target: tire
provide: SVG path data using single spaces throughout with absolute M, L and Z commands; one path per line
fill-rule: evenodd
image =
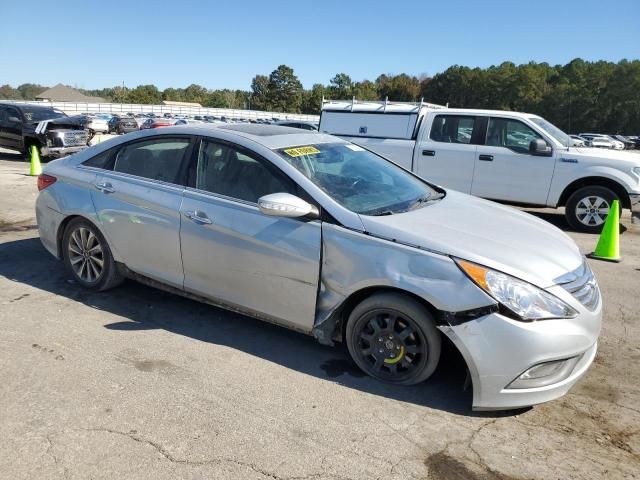
M 565 217 L 571 228 L 577 231 L 589 233 L 600 233 L 602 229 L 613 200 L 620 200 L 617 194 L 609 188 L 600 186 L 587 186 L 579 189 L 570 196 L 567 201 L 565 207 Z
M 62 251 L 64 264 L 67 271 L 81 287 L 94 291 L 104 291 L 115 287 L 124 281 L 124 278 L 118 271 L 109 247 L 101 232 L 90 222 L 82 218 L 77 218 L 68 223 L 63 236 Z
M 431 313 L 419 303 L 404 295 L 395 293 L 380 293 L 367 298 L 357 305 L 350 315 L 346 327 L 346 341 L 349 352 L 354 361 L 365 373 L 388 383 L 400 385 L 414 385 L 422 382 L 431 376 L 437 367 L 441 351 L 441 337 Z
M 32 146 L 36 146 L 37 150 L 38 148 L 38 153 L 41 159 L 43 159 L 42 153 L 40 145 L 36 142 L 35 141 L 31 141 L 31 142 L 25 144 L 24 158 L 26 162 L 30 162 L 31 160 L 31 150 Z

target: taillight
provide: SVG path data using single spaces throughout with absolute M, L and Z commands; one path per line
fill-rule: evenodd
M 42 174 L 38 176 L 37 183 L 38 190 L 40 191 L 46 188 L 56 182 L 57 178 L 46 174 Z

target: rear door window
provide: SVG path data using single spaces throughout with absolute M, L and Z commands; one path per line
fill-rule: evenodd
M 477 118 L 473 116 L 445 115 L 437 115 L 434 120 L 431 128 L 430 139 L 434 141 L 446 143 L 454 143 L 471 144 L 473 133 Z
M 176 183 L 183 158 L 191 141 L 187 138 L 157 138 L 155 139 L 132 143 L 122 147 L 115 158 L 114 171 L 169 183 Z

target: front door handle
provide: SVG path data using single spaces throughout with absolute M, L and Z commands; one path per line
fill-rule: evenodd
M 483 154 L 479 155 L 479 160 L 484 161 L 493 161 L 493 155 L 492 155 Z
M 96 183 L 95 186 L 96 188 L 104 193 L 111 193 L 115 192 L 115 190 L 111 184 L 107 182 Z
M 204 212 L 197 210 L 193 211 L 188 211 L 184 212 L 185 217 L 186 217 L 198 223 L 205 224 L 212 224 L 212 221 Z
M 435 156 L 435 153 L 437 153 L 433 150 L 423 150 L 422 153 L 423 156 Z

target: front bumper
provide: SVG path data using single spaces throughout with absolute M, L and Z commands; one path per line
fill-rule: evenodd
M 70 155 L 81 151 L 87 148 L 86 144 L 81 146 L 65 147 L 44 147 L 40 150 L 43 156 L 52 157 L 61 157 Z
M 594 312 L 581 307 L 577 318 L 545 320 L 534 322 L 522 322 L 511 319 L 497 312 L 456 326 L 445 326 L 439 327 L 455 344 L 465 359 L 473 382 L 473 410 L 502 410 L 526 407 L 556 399 L 562 396 L 584 375 L 594 359 L 597 349 L 597 339 L 601 328 L 602 302 L 601 298 Z M 566 377 L 548 385 L 535 388 L 507 388 L 515 379 L 535 365 L 576 357 L 575 364 Z M 561 298 L 571 296 L 560 287 L 554 287 L 548 290 Z M 576 301 L 570 303 L 575 309 Z
M 636 224 L 640 224 L 640 194 L 629 194 L 630 202 L 631 205 L 632 223 Z

